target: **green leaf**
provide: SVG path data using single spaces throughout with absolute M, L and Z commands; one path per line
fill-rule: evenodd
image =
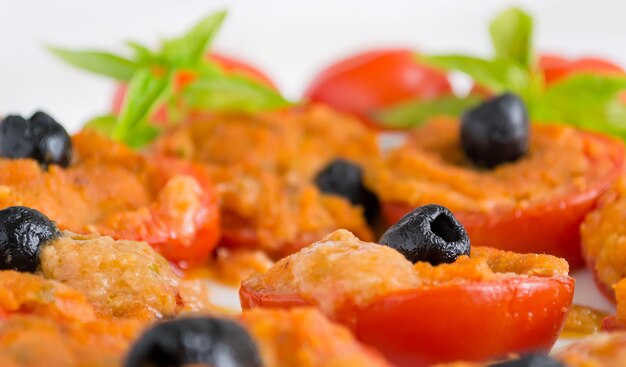
M 72 65 L 87 71 L 113 78 L 117 80 L 124 81 L 130 80 L 137 67 L 134 62 L 119 56 L 110 53 L 97 51 L 74 51 L 48 46 L 47 49 L 59 58 Z
M 165 40 L 163 44 L 162 54 L 163 58 L 167 60 L 173 65 L 185 67 L 193 66 L 202 62 L 205 53 L 206 53 L 225 18 L 227 13 L 224 10 L 210 15 L 199 22 L 181 37 L 169 40 Z
M 466 74 L 472 78 L 476 83 L 497 93 L 508 91 L 512 91 L 521 94 L 525 94 L 530 85 L 529 73 L 519 64 L 511 60 L 498 59 L 496 60 L 488 60 L 476 57 L 460 55 L 440 55 L 438 56 L 418 56 L 419 60 L 435 67 L 450 71 L 455 70 Z
M 126 45 L 133 50 L 135 63 L 141 66 L 146 66 L 155 63 L 158 59 L 157 55 L 152 51 L 146 47 L 136 42 L 132 41 L 127 41 Z
M 532 119 L 543 122 L 562 123 L 615 135 L 626 137 L 626 106 L 623 101 L 617 100 L 618 92 L 626 90 L 626 77 L 583 74 L 576 74 L 551 85 L 532 107 L 531 112 Z
M 278 92 L 248 78 L 236 75 L 213 75 L 209 76 L 203 76 L 183 90 L 182 98 L 191 107 L 209 110 L 234 111 L 243 111 L 247 112 L 276 109 L 292 105 L 278 93 Z
M 396 128 L 411 128 L 419 126 L 430 118 L 437 115 L 456 116 L 461 115 L 464 111 L 477 105 L 482 101 L 482 97 L 472 95 L 462 98 L 451 96 L 429 101 L 411 101 L 376 112 L 374 116 L 375 121 L 384 126 Z
M 531 16 L 520 9 L 512 8 L 502 13 L 492 21 L 489 28 L 492 42 L 495 52 L 496 58 L 507 59 L 514 60 L 526 68 L 531 68 L 533 63 L 534 57 L 532 49 L 533 25 L 533 20 Z
M 172 78 L 173 72 L 169 70 L 160 75 L 150 68 L 142 68 L 134 74 L 128 85 L 126 98 L 116 124 L 111 133 L 113 139 L 129 143 L 142 140 L 132 134 L 145 133 L 144 125 L 148 125 L 148 119 L 151 113 L 160 101 L 165 98 L 167 93 L 171 91 Z
M 147 123 L 143 123 L 134 127 L 133 129 L 129 131 L 124 141 L 125 144 L 134 149 L 138 149 L 143 147 L 148 144 L 154 140 L 160 135 L 161 131 L 155 126 Z
M 113 115 L 101 115 L 103 116 L 98 116 L 88 121 L 83 127 L 83 129 L 88 130 L 94 130 L 105 136 L 111 136 L 113 130 L 117 122 L 117 116 Z

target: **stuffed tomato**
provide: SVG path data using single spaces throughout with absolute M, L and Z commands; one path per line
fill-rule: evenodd
M 91 131 L 81 132 L 70 138 L 62 127 L 47 115 L 39 113 L 27 120 L 17 116 L 9 116 L 2 121 L 3 130 L 0 135 L 3 142 L 12 141 L 12 145 L 3 143 L 0 162 L 0 183 L 2 190 L 0 197 L 0 208 L 16 205 L 28 206 L 39 210 L 54 220 L 62 230 L 70 230 L 77 233 L 98 233 L 124 239 L 146 241 L 172 262 L 201 262 L 210 255 L 219 238 L 219 215 L 217 199 L 209 174 L 203 167 L 176 159 L 138 153 L 123 145 Z
M 363 168 L 379 157 L 376 136 L 356 121 L 322 106 L 309 106 L 285 111 L 253 114 L 205 114 L 165 134 L 155 142 L 153 149 L 157 154 L 188 160 L 206 167 L 216 185 L 221 205 L 222 226 L 223 234 L 221 244 L 233 248 L 254 248 L 263 250 L 277 258 L 294 252 L 338 228 L 346 228 L 367 239 L 373 236 L 366 220 L 375 218 L 378 207 L 376 199 L 362 182 Z
M 459 360 L 482 360 L 504 356 L 510 353 L 533 351 L 547 351 L 557 339 L 573 296 L 574 280 L 567 276 L 568 266 L 566 261 L 549 255 L 521 254 L 480 247 L 470 249 L 467 235 L 449 211 L 432 205 L 416 209 L 387 231 L 381 240 L 386 246 L 361 241 L 347 231 L 334 232 L 318 242 L 278 262 L 264 274 L 246 280 L 239 291 L 243 309 L 257 307 L 293 307 L 315 305 L 332 318 L 350 327 L 358 339 L 378 349 L 397 366 L 426 366 L 431 364 Z
M 451 209 L 467 230 L 474 244 L 521 252 L 547 253 L 567 259 L 572 267 L 582 266 L 579 226 L 588 212 L 594 208 L 599 198 L 619 176 L 624 164 L 624 148 L 621 142 L 613 138 L 560 125 L 529 124 L 521 102 L 510 94 L 493 99 L 476 108 L 465 113 L 460 122 L 449 118 L 434 119 L 410 133 L 406 143 L 387 154 L 381 167 L 370 172 L 368 183 L 380 197 L 382 211 L 388 223 L 393 223 L 416 206 L 432 203 L 444 205 Z

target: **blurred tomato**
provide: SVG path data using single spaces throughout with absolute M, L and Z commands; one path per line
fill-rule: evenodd
M 433 99 L 438 97 L 452 94 L 452 88 L 446 75 L 438 70 L 419 64 L 416 59 L 413 51 L 406 49 L 384 49 L 369 51 L 357 54 L 341 60 L 329 66 L 316 76 L 304 95 L 311 101 L 326 104 L 338 110 L 356 115 L 363 121 L 371 125 L 376 126 L 370 115 L 375 110 L 413 99 Z

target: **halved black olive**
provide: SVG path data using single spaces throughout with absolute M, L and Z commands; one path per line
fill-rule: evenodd
M 490 367 L 566 367 L 563 363 L 547 355 L 543 354 L 527 354 L 517 359 L 501 362 L 495 364 L 491 364 Z
M 380 213 L 380 206 L 379 201 L 376 195 L 365 187 L 363 183 L 363 173 L 361 168 L 357 165 L 345 159 L 335 159 L 322 169 L 318 173 L 315 178 L 315 185 L 323 192 L 342 196 L 354 205 L 359 205 L 363 207 L 367 221 L 371 224 L 377 219 Z
M 168 321 L 158 324 L 147 331 L 134 343 L 126 359 L 125 367 L 175 367 L 190 364 L 203 364 L 214 367 L 260 367 L 262 364 L 257 346 L 246 330 L 242 326 L 231 320 L 211 317 L 190 317 Z
M 43 112 L 36 112 L 30 119 L 26 120 L 20 116 L 7 116 L 0 124 L 0 156 L 13 159 L 24 158 L 31 158 L 37 160 L 43 167 L 47 167 L 51 164 L 55 164 L 66 168 L 71 163 L 72 149 L 72 144 L 70 136 L 64 128 L 50 116 Z
M 461 120 L 461 145 L 467 157 L 476 165 L 491 168 L 502 163 L 514 161 L 526 154 L 529 144 L 529 118 L 525 104 L 520 98 L 510 92 L 490 100 L 464 113 Z
M 0 270 L 15 270 L 25 272 L 35 272 L 39 265 L 39 253 L 42 246 L 48 242 L 59 237 L 61 234 L 54 222 L 37 210 L 20 206 L 15 206 L 0 210 Z
M 411 262 L 425 261 L 435 265 L 443 263 L 453 263 L 460 255 L 470 255 L 470 241 L 465 229 L 447 208 L 439 205 L 430 204 L 416 208 L 401 219 L 387 230 L 380 239 L 379 243 L 393 248 L 400 252 Z

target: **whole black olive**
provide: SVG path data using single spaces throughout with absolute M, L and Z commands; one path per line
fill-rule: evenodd
M 453 263 L 460 255 L 470 255 L 470 241 L 465 229 L 447 208 L 439 205 L 430 204 L 416 208 L 401 219 L 387 230 L 380 239 L 379 243 L 393 248 L 400 252 L 410 261 L 414 263 L 424 261 L 436 265 L 443 263 Z
M 226 319 L 207 317 L 190 317 L 168 321 L 158 324 L 147 331 L 134 343 L 126 359 L 125 367 L 175 367 L 190 364 L 203 364 L 214 367 L 260 367 L 262 364 L 257 346 L 245 329 L 234 321 Z
M 359 205 L 363 207 L 366 219 L 371 224 L 376 220 L 380 212 L 380 205 L 377 196 L 365 187 L 363 183 L 363 173 L 361 168 L 357 165 L 349 161 L 342 159 L 335 159 L 322 169 L 318 173 L 315 178 L 315 185 L 323 192 L 342 196 L 354 205 Z
M 7 116 L 0 124 L 0 156 L 13 159 L 24 158 L 31 158 L 36 160 L 44 167 L 55 164 L 66 168 L 71 162 L 72 148 L 72 144 L 70 136 L 64 128 L 50 116 L 43 112 L 37 112 L 27 120 L 19 116 Z
M 490 100 L 464 113 L 461 119 L 461 145 L 467 157 L 476 165 L 491 168 L 499 164 L 517 160 L 527 152 L 529 143 L 529 118 L 525 104 L 520 98 L 510 92 Z
M 495 364 L 491 364 L 490 367 L 566 367 L 563 363 L 547 355 L 541 354 L 527 354 L 517 359 L 501 362 Z
M 48 218 L 40 212 L 34 209 L 20 206 L 15 206 L 0 210 L 0 269 L 5 270 L 15 270 L 25 272 L 35 272 L 39 265 L 39 253 L 42 246 L 53 239 L 58 238 L 61 234 L 55 224 Z

